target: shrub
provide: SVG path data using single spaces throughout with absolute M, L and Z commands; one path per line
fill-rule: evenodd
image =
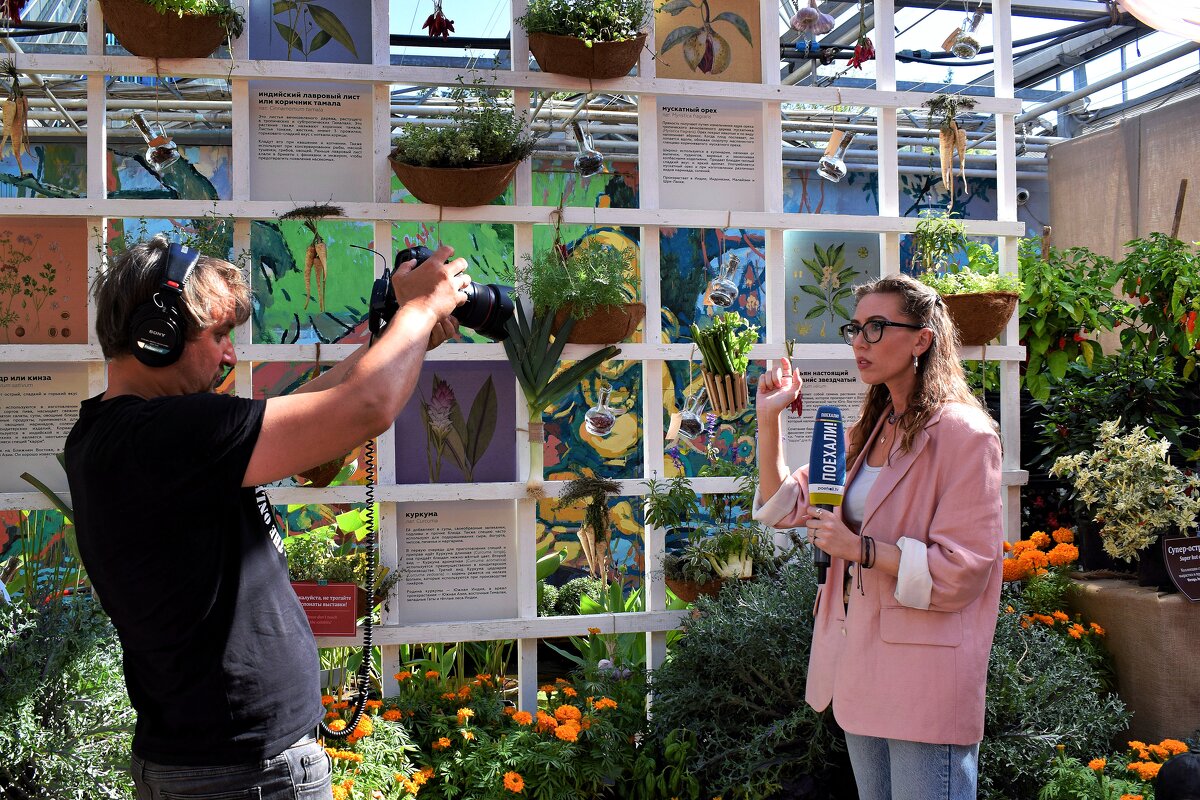
M 649 17 L 649 4 L 644 0 L 531 0 L 527 6 L 526 13 L 517 20 L 527 33 L 541 33 L 579 38 L 591 42 L 623 41 L 636 37 L 646 25 Z

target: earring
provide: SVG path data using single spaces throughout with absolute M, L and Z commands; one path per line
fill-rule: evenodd
M 916 372 L 919 368 L 919 359 L 918 355 L 914 354 L 913 362 L 914 372 Z

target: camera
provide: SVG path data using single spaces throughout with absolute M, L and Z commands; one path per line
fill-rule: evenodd
M 1018 206 L 1023 206 L 1027 204 L 1030 199 L 1030 191 L 1024 187 L 1017 187 L 1015 195 L 1015 199 Z
M 480 284 L 472 281 L 464 291 L 467 300 L 454 311 L 454 316 L 461 324 L 495 341 L 501 341 L 507 337 L 506 323 L 515 313 L 511 287 L 495 284 Z M 391 273 L 406 261 L 416 260 L 415 269 L 434 254 L 429 248 L 419 246 L 400 250 L 396 255 L 392 270 L 385 270 L 385 274 L 374 282 L 370 304 L 369 326 L 373 336 L 377 337 L 399 308 L 391 281 Z

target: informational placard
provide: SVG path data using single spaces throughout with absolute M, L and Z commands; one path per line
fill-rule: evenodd
M 56 364 L 0 364 L 0 491 L 9 492 L 33 491 L 33 487 L 19 476 L 26 471 L 56 491 L 67 491 L 66 477 L 55 456 L 64 450 L 65 439 L 78 417 L 80 403 L 87 397 L 87 366 L 80 364 Z
M 298 205 L 332 201 L 368 201 L 372 200 L 371 159 L 373 154 L 371 86 L 361 84 L 273 81 L 251 81 L 249 85 L 250 101 L 250 183 L 252 200 L 292 200 Z
M 829 343 L 842 342 L 839 328 L 852 318 L 855 304 L 854 287 L 879 275 L 879 236 L 867 233 L 827 231 L 784 231 L 784 264 L 786 297 L 785 318 L 786 338 L 805 343 Z
M 807 360 L 792 363 L 804 365 L 799 371 L 803 380 L 803 414 L 798 417 L 785 411 L 785 460 L 792 471 L 809 462 L 811 442 L 818 408 L 825 405 L 838 407 L 841 411 L 843 423 L 847 431 L 859 418 L 860 408 L 868 387 L 860 380 L 855 363 L 851 360 Z
M 748 211 L 764 211 L 762 183 L 764 165 L 762 109 L 755 102 L 688 97 L 659 97 L 658 129 L 661 152 L 660 165 L 660 205 L 664 208 L 695 209 L 734 209 Z
M 399 529 L 399 579 L 397 587 L 398 613 L 402 624 L 509 618 L 517 616 L 515 540 L 516 508 L 514 501 L 473 501 L 460 503 L 446 502 L 408 503 L 401 506 Z
M 1200 601 L 1200 537 L 1181 537 L 1162 540 L 1164 560 L 1168 573 L 1177 589 L 1192 602 Z
M 352 636 L 356 634 L 356 595 L 359 587 L 352 583 L 293 582 L 292 586 L 305 612 L 314 636 Z

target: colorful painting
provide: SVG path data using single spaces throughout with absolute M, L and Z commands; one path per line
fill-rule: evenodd
M 663 304 L 662 326 L 665 340 L 672 342 L 688 342 L 692 340 L 690 327 L 693 322 L 704 328 L 715 315 L 729 311 L 735 311 L 760 328 L 760 341 L 763 335 L 765 319 L 765 238 L 762 231 L 738 229 L 664 229 L 660 233 L 661 297 Z M 721 264 L 725 264 L 735 254 L 738 258 L 738 267 L 731 277 L 738 288 L 738 295 L 728 308 L 716 306 L 709 295 L 709 287 Z
M 426 362 L 413 396 L 397 418 L 395 425 L 396 457 L 396 480 L 398 484 L 465 483 L 512 481 L 517 480 L 515 415 L 516 411 L 516 392 L 515 381 L 507 362 Z
M 372 59 L 372 25 L 370 0 L 327 0 L 320 4 L 308 0 L 252 0 L 247 28 L 250 39 L 250 59 L 336 63 L 369 64 Z
M 760 26 L 760 3 L 756 0 L 669 0 L 655 9 L 656 48 L 655 73 L 658 78 L 744 82 L 761 83 L 761 59 L 756 40 Z
M 785 312 L 786 338 L 809 343 L 842 343 L 839 329 L 854 313 L 853 287 L 879 275 L 879 235 L 871 233 L 784 231 L 784 261 L 787 302 Z
M 84 219 L 8 217 L 0 227 L 0 334 L 5 344 L 83 344 L 87 342 L 87 228 Z

